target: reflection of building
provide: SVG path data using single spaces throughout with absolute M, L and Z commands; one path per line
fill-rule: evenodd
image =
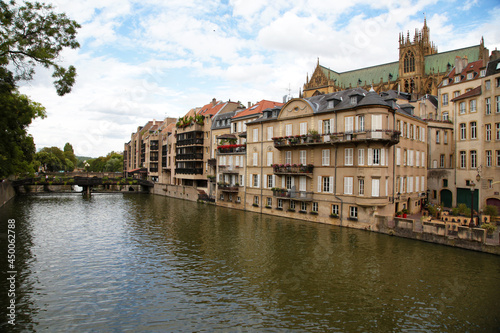
M 395 212 L 407 208 L 411 213 L 420 209 L 426 186 L 426 150 L 425 141 L 426 123 L 414 115 L 412 106 L 399 107 L 393 99 L 385 100 L 375 92 L 357 88 L 334 93 L 305 98 L 292 99 L 281 108 L 264 110 L 263 115 L 257 120 L 247 124 L 247 137 L 246 208 L 253 211 L 316 221 L 360 227 L 359 222 L 367 223 L 361 227 L 376 228 L 375 215 L 393 216 Z
M 368 89 L 372 86 L 378 93 L 389 90 L 398 90 L 412 94 L 417 98 L 427 94 L 437 95 L 437 88 L 444 75 L 451 70 L 456 56 L 467 57 L 471 62 L 488 58 L 488 50 L 484 48 L 484 40 L 478 45 L 446 52 L 438 53 L 437 48 L 430 40 L 430 32 L 425 20 L 422 31 L 416 30 L 412 39 L 408 31 L 406 38 L 402 33 L 399 37 L 399 61 L 340 73 L 320 65 L 319 60 L 311 79 L 307 78 L 303 88 L 303 96 L 308 97 L 320 94 L 324 94 L 357 87 Z

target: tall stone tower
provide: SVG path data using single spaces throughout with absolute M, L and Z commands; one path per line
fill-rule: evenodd
M 406 38 L 402 32 L 399 36 L 399 90 L 417 95 L 422 95 L 428 93 L 436 93 L 437 82 L 430 74 L 425 72 L 425 56 L 431 55 L 437 53 L 437 47 L 430 40 L 430 36 L 429 29 L 426 23 L 426 19 L 424 19 L 424 25 L 422 30 L 415 29 L 415 33 L 412 40 L 408 31 Z

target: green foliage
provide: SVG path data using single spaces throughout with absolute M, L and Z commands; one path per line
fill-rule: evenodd
M 73 171 L 75 167 L 74 163 L 70 159 L 66 158 L 66 154 L 62 150 L 57 147 L 45 147 L 37 153 L 35 158 L 45 171 L 55 172 L 60 171 Z
M 35 2 L 25 2 L 20 6 L 13 1 L 5 2 L 1 1 L 0 6 L 0 58 L 0 65 L 13 69 L 14 80 L 31 80 L 35 72 L 35 67 L 40 65 L 46 68 L 53 68 L 54 85 L 58 94 L 63 95 L 70 92 L 75 81 L 76 71 L 72 65 L 66 68 L 56 64 L 60 54 L 64 48 L 76 49 L 80 46 L 76 39 L 77 30 L 81 26 L 76 22 L 69 19 L 64 13 L 60 14 L 54 13 L 52 5 Z
M 65 158 L 69 160 L 73 165 L 73 168 L 70 170 L 73 170 L 77 165 L 78 161 L 74 153 L 74 151 L 72 146 L 70 143 L 66 143 L 63 150 Z
M 471 215 L 471 211 L 470 208 L 468 208 L 466 204 L 462 203 L 457 206 L 458 210 L 458 214 L 461 215 L 465 216 L 469 216 Z
M 93 159 L 89 159 L 86 161 L 90 164 L 89 171 L 94 172 L 123 172 L 123 155 L 115 152 L 111 152 L 105 157 L 100 157 Z
M 495 206 L 491 205 L 487 205 L 483 211 L 484 215 L 488 215 L 493 218 L 496 218 L 498 215 L 498 208 Z
M 487 233 L 491 235 L 492 234 L 493 234 L 496 229 L 496 226 L 490 223 L 483 223 L 481 226 L 481 228 L 485 229 Z

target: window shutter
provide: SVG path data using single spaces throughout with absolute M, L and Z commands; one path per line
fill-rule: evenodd
M 307 181 L 305 176 L 300 176 L 299 181 L 299 191 L 306 191 L 306 183 Z
M 373 166 L 373 150 L 372 148 L 368 148 L 368 158 L 367 165 L 371 166 L 372 164 Z
M 249 180 L 249 184 L 248 187 L 253 187 L 253 177 L 256 175 L 250 174 Z
M 245 175 L 242 175 L 242 179 L 241 177 L 242 181 L 243 182 L 239 185 L 244 186 L 245 186 Z
M 334 182 L 334 178 L 335 177 L 331 176 L 329 178 L 330 185 L 329 189 L 329 193 L 333 193 L 333 189 L 334 185 L 333 180 Z
M 359 128 L 358 123 L 359 125 L 359 116 L 356 116 L 355 119 L 355 131 L 357 132 Z
M 272 175 L 272 187 L 276 187 L 275 183 L 276 185 L 276 176 L 274 175 Z
M 260 174 L 258 174 L 256 175 L 257 179 L 257 186 L 255 187 L 259 188 L 260 186 Z
M 291 177 L 291 185 L 292 187 L 295 186 L 295 177 Z
M 334 129 L 334 118 L 331 118 L 330 121 L 330 133 L 334 133 L 335 132 Z
M 385 149 L 383 148 L 379 150 L 381 151 L 380 152 L 381 156 L 380 155 L 381 160 L 380 162 L 381 166 L 384 166 L 385 164 Z
M 266 189 L 267 187 L 267 182 L 268 176 L 267 174 L 265 175 L 264 176 L 263 188 Z
M 318 133 L 321 134 L 322 134 L 322 120 L 319 120 L 318 123 Z
M 320 194 L 321 191 L 322 185 L 322 177 L 320 176 L 318 176 L 318 184 L 317 188 L 318 186 L 317 190 Z
M 281 176 L 282 182 L 282 188 L 285 188 L 285 176 Z

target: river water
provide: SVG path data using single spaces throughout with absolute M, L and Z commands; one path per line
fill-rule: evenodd
M 131 194 L 95 195 L 87 199 L 79 194 L 17 197 L 0 209 L 1 243 L 1 330 L 12 332 L 25 331 L 48 332 L 214 332 L 402 332 L 498 332 L 500 328 L 500 257 L 471 251 L 362 231 L 250 213 L 159 196 Z M 6 309 L 8 302 L 7 219 L 15 219 L 16 243 L 16 326 L 8 325 Z

